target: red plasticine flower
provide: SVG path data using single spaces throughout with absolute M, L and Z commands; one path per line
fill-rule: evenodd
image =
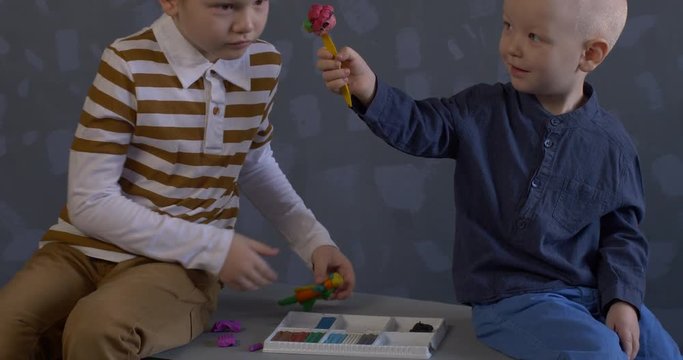
M 307 19 L 304 23 L 304 27 L 308 33 L 313 32 L 322 39 L 324 46 L 333 56 L 337 56 L 337 51 L 329 33 L 336 26 L 336 20 L 333 6 L 327 5 L 314 4 L 310 7 L 307 15 Z M 352 108 L 352 99 L 348 85 L 344 85 L 341 89 L 341 92 L 348 107 Z
M 314 33 L 319 36 L 328 32 L 336 25 L 336 20 L 333 6 L 329 5 L 314 4 L 309 9 L 308 16 L 308 21 L 305 26 L 308 31 Z

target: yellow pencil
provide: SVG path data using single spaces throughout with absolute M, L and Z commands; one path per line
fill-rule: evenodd
M 323 33 L 320 35 L 322 39 L 325 47 L 333 56 L 337 57 L 337 52 L 336 47 L 328 33 Z M 348 85 L 344 85 L 345 86 L 341 89 L 345 102 L 350 109 L 352 107 L 352 103 L 350 91 Z

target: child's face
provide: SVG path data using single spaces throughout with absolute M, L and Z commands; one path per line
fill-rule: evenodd
M 265 0 L 160 0 L 166 13 L 173 17 L 180 31 L 208 60 L 213 62 L 219 59 L 236 59 L 242 56 L 250 44 L 261 36 L 266 24 L 269 10 L 269 2 Z
M 582 85 L 585 73 L 578 69 L 582 53 L 583 42 L 577 28 L 578 7 L 573 0 L 504 0 L 503 13 L 503 28 L 498 49 L 510 75 L 512 85 L 519 91 L 536 95 L 555 96 L 568 95 Z

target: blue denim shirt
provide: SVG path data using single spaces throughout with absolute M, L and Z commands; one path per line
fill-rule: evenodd
M 463 303 L 488 303 L 521 293 L 550 291 L 575 286 L 591 287 L 599 290 L 603 311 L 613 300 L 623 300 L 639 308 L 644 298 L 647 243 L 639 227 L 644 211 L 644 197 L 637 153 L 629 136 L 620 122 L 599 106 L 596 94 L 588 83 L 584 89 L 587 102 L 577 110 L 557 116 L 547 112 L 534 96 L 516 91 L 510 84 L 476 85 L 449 98 L 417 101 L 378 80 L 376 95 L 367 110 L 355 103 L 354 109 L 375 134 L 397 149 L 409 154 L 422 157 L 455 159 L 454 189 L 456 210 L 453 277 L 457 299 Z

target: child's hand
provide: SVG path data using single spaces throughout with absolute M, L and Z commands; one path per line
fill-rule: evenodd
M 343 278 L 344 281 L 342 285 L 332 296 L 333 299 L 345 299 L 350 296 L 355 286 L 355 276 L 352 264 L 347 257 L 343 255 L 339 249 L 333 246 L 328 245 L 324 245 L 315 249 L 312 255 L 312 261 L 315 280 L 316 284 L 324 282 L 330 272 L 339 272 Z
M 233 240 L 223 265 L 219 273 L 219 277 L 222 282 L 231 288 L 238 290 L 255 290 L 259 288 L 270 284 L 277 279 L 277 275 L 262 256 L 273 256 L 277 254 L 279 250 L 235 232 Z
M 606 323 L 607 327 L 615 331 L 619 337 L 622 348 L 626 353 L 629 360 L 634 360 L 639 350 L 639 342 L 640 332 L 637 314 L 633 306 L 625 302 L 617 301 L 612 304 L 608 311 L 605 323 Z
M 369 105 L 374 97 L 376 76 L 361 56 L 351 48 L 347 47 L 340 50 L 335 58 L 327 49 L 323 47 L 317 51 L 318 60 L 316 66 L 322 73 L 323 79 L 327 88 L 338 94 L 343 86 L 348 84 L 351 94 L 358 98 L 364 106 Z

